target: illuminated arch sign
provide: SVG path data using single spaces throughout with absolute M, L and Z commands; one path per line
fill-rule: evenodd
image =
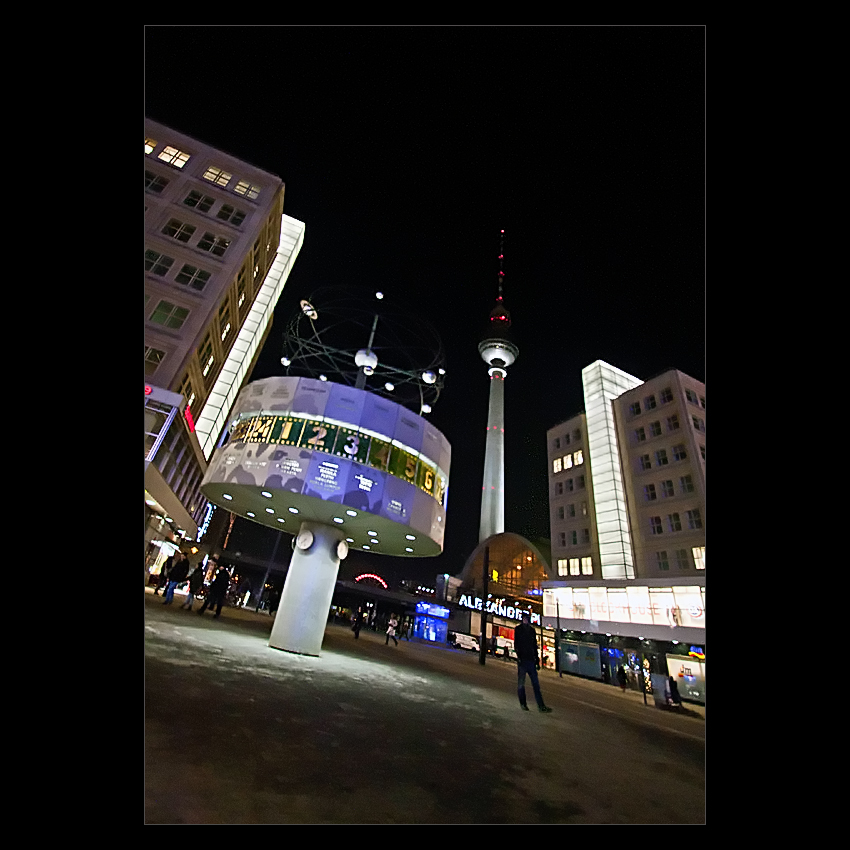
M 355 578 L 355 581 L 358 582 L 365 579 L 372 579 L 376 581 L 384 587 L 384 589 L 388 589 L 388 586 L 384 580 L 380 576 L 373 574 L 361 574 Z

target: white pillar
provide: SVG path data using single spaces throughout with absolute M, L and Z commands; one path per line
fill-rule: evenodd
M 501 369 L 491 369 L 491 374 L 483 483 L 479 533 L 479 543 L 493 535 L 504 531 L 504 382 L 505 372 Z
M 269 641 L 270 647 L 304 655 L 319 656 L 340 564 L 338 548 L 345 537 L 341 530 L 318 523 L 304 522 L 296 538 L 296 543 Z M 311 538 L 309 545 L 306 549 L 300 547 Z

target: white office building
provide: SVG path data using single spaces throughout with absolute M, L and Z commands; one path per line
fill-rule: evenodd
M 574 657 L 588 656 L 587 670 L 600 670 L 607 678 L 621 662 L 634 673 L 658 675 L 680 677 L 684 696 L 705 700 L 705 449 L 706 421 L 705 385 L 675 369 L 644 381 L 599 360 L 582 370 L 586 410 L 547 430 L 552 561 L 552 578 L 543 584 L 544 624 L 571 636 Z

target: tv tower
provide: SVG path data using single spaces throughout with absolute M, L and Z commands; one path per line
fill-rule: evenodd
M 501 230 L 499 255 L 498 290 L 495 307 L 490 312 L 488 333 L 478 346 L 479 353 L 489 367 L 490 386 L 484 472 L 479 533 L 479 544 L 490 536 L 504 532 L 504 382 L 508 367 L 515 361 L 519 353 L 518 347 L 508 338 L 511 324 L 510 314 L 504 303 L 503 292 L 504 230 Z

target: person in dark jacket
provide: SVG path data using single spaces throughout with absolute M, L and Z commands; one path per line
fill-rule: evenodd
M 231 577 L 226 568 L 221 567 L 210 586 L 203 604 L 198 613 L 202 616 L 207 607 L 217 607 L 216 613 L 213 618 L 219 618 L 230 583 Z
M 540 712 L 550 712 L 551 708 L 545 705 L 541 694 L 537 672 L 540 665 L 538 653 L 536 633 L 530 623 L 530 615 L 523 611 L 521 624 L 515 629 L 514 640 L 514 649 L 517 655 L 518 683 L 517 688 L 518 696 L 521 707 L 525 711 L 529 710 L 526 702 L 525 680 L 527 674 L 530 678 L 535 698 Z
M 163 603 L 165 605 L 171 604 L 173 600 L 174 591 L 178 585 L 184 583 L 188 577 L 190 565 L 186 553 L 182 553 L 181 558 L 174 566 L 169 574 L 167 587 L 164 595 L 165 599 Z
M 189 578 L 189 588 L 186 602 L 180 607 L 185 609 L 192 610 L 195 597 L 203 585 L 204 571 L 200 563 L 192 573 Z

